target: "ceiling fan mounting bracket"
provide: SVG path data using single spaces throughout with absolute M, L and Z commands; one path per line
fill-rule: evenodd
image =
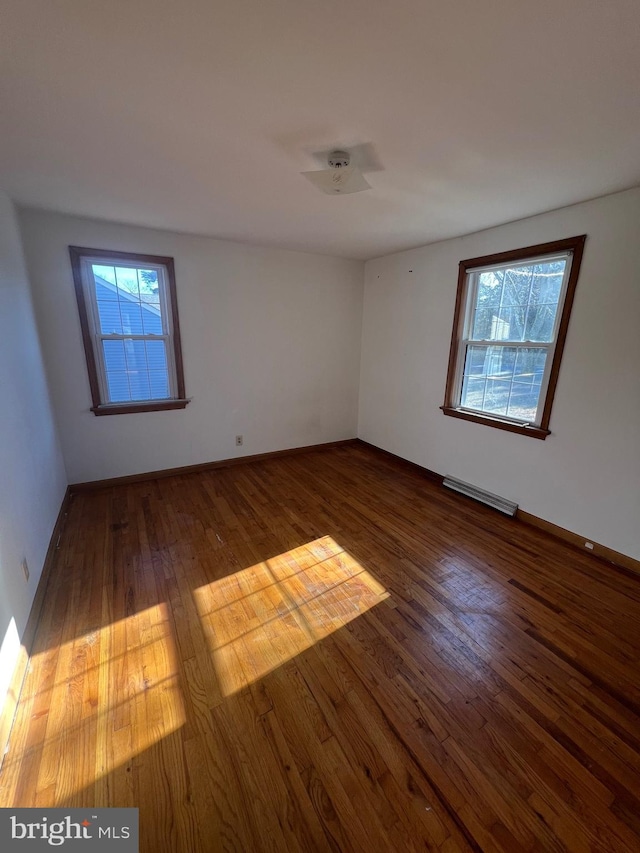
M 346 168 L 350 162 L 350 156 L 348 152 L 336 150 L 331 152 L 328 159 L 328 163 L 330 167 L 335 169 Z

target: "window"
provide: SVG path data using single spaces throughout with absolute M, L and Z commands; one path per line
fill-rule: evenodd
M 116 414 L 183 408 L 188 404 L 185 394 L 173 262 L 172 258 L 109 251 L 70 246 L 70 253 L 93 403 L 92 410 L 96 415 Z
M 576 284 L 586 236 L 568 239 L 460 262 L 456 306 L 445 397 L 444 414 L 543 439 L 548 435 L 551 409 Z

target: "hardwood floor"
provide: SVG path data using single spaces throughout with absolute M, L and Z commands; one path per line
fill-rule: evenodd
M 469 851 L 640 851 L 640 690 L 638 678 L 640 579 L 458 496 L 365 447 L 347 447 L 76 495 L 71 503 L 0 780 L 0 806 L 139 806 L 142 851 Z

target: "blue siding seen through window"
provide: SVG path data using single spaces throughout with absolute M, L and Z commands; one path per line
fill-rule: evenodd
M 149 270 L 93 264 L 92 267 L 101 336 L 117 335 L 121 338 L 102 338 L 102 346 L 109 402 L 116 403 L 170 398 L 169 374 L 165 339 L 153 340 L 153 336 L 163 336 L 164 330 L 159 294 L 158 272 Z

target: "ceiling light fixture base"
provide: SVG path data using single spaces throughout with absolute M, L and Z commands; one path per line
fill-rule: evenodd
M 336 150 L 331 152 L 328 158 L 328 163 L 331 168 L 336 169 L 345 168 L 349 166 L 350 162 L 350 156 L 348 152 Z

